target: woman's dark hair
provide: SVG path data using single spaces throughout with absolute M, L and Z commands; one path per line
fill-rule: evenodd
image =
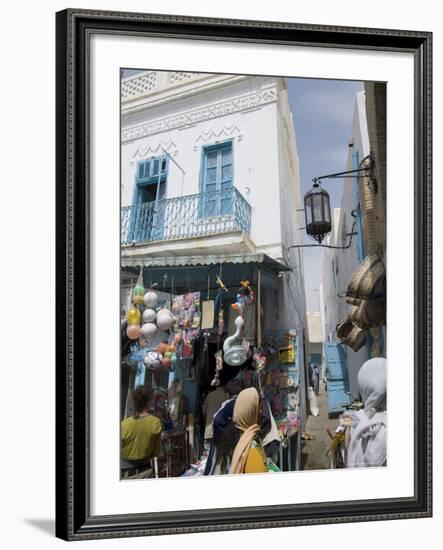
M 224 387 L 225 391 L 228 395 L 231 398 L 238 395 L 241 391 L 243 389 L 243 385 L 241 381 L 237 379 L 233 379 L 229 380 Z
M 218 439 L 217 444 L 218 449 L 221 454 L 231 456 L 240 438 L 241 434 L 240 429 L 236 428 L 234 424 L 231 420 L 224 429 L 220 435 Z
M 134 404 L 135 410 L 137 415 L 145 409 L 146 409 L 149 402 L 153 396 L 153 391 L 151 387 L 141 385 L 134 389 L 132 393 L 132 397 Z

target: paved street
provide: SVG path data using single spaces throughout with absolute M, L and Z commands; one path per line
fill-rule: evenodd
M 302 441 L 301 458 L 302 468 L 305 470 L 313 470 L 330 468 L 330 456 L 326 455 L 331 441 L 325 429 L 329 429 L 333 434 L 337 425 L 337 419 L 328 419 L 327 394 L 324 388 L 324 383 L 320 382 L 320 394 L 317 398 L 319 406 L 320 413 L 318 417 L 308 416 L 306 427 L 306 432 L 315 436 L 314 440 Z

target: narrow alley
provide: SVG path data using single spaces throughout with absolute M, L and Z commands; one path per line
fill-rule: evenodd
M 333 434 L 337 425 L 337 419 L 328 419 L 327 393 L 324 382 L 320 381 L 320 392 L 317 399 L 319 410 L 319 416 L 308 415 L 305 432 L 306 437 L 313 436 L 313 439 L 302 440 L 301 453 L 301 465 L 303 470 L 309 470 L 326 469 L 331 467 L 331 458 L 329 452 L 330 442 L 331 440 L 326 430 L 328 429 Z

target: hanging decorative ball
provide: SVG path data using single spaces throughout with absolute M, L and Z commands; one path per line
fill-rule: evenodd
M 177 357 L 175 354 L 170 357 L 171 361 L 173 364 L 176 363 L 177 359 Z
M 141 315 L 139 311 L 136 307 L 132 306 L 127 312 L 126 317 L 129 325 L 138 324 L 140 321 Z
M 155 369 L 159 367 L 161 365 L 163 357 L 158 352 L 154 351 L 149 351 L 145 356 L 143 360 L 145 366 L 151 369 Z
M 166 356 L 164 357 L 172 358 L 172 357 L 174 354 L 174 352 L 166 351 L 164 355 Z
M 126 329 L 126 333 L 129 339 L 134 340 L 138 339 L 139 338 L 141 334 L 141 330 L 139 325 L 137 324 L 129 324 Z
M 156 321 L 157 321 L 157 326 L 162 330 L 169 330 L 172 326 L 175 320 L 175 319 L 171 311 L 165 308 L 158 310 Z
M 167 344 L 163 342 L 162 342 L 157 346 L 156 351 L 163 355 L 164 355 L 167 349 Z
M 151 308 L 156 306 L 158 301 L 158 297 L 157 293 L 151 290 L 145 293 L 143 299 L 144 303 L 147 307 Z
M 156 311 L 150 308 L 147 308 L 143 313 L 142 318 L 144 323 L 151 323 L 155 322 L 156 316 Z
M 169 369 L 171 367 L 172 363 L 171 359 L 167 357 L 164 357 L 162 361 L 162 366 L 165 368 Z
M 153 323 L 146 323 L 142 325 L 141 330 L 142 333 L 146 340 L 148 340 L 148 341 L 154 337 L 157 332 L 157 326 Z
M 136 304 L 141 304 L 143 303 L 143 299 L 144 293 L 145 291 L 143 286 L 139 285 L 137 285 L 133 290 L 133 295 L 132 293 L 133 301 Z

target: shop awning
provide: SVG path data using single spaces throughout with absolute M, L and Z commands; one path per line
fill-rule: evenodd
M 124 268 L 136 267 L 155 268 L 171 268 L 175 267 L 180 268 L 229 264 L 261 264 L 264 268 L 277 273 L 285 271 L 291 271 L 290 267 L 276 260 L 265 254 L 238 254 L 236 255 L 209 255 L 177 256 L 150 258 L 122 258 L 121 265 Z

